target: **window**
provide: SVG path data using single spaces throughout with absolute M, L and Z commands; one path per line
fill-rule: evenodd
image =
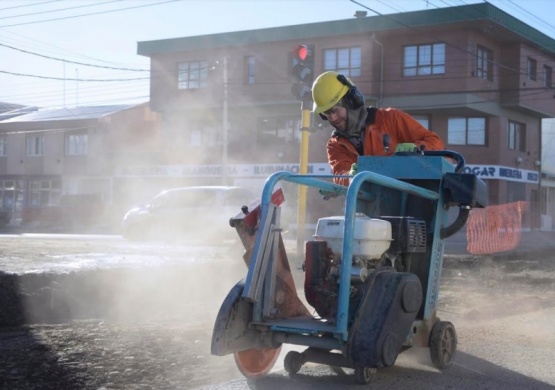
M 544 86 L 550 88 L 552 87 L 552 69 L 550 66 L 544 65 L 543 69 L 544 71 L 544 78 L 543 76 L 544 82 Z
M 70 134 L 66 135 L 65 144 L 65 155 L 87 155 L 88 135 L 86 134 Z
M 429 129 L 429 117 L 426 115 L 412 115 L 412 117 L 424 127 L 427 129 Z
M 452 117 L 448 119 L 448 144 L 455 145 L 486 145 L 486 118 L 480 118 Z
M 483 79 L 493 81 L 493 53 L 492 51 L 481 46 L 478 46 L 477 51 L 476 76 Z
M 50 205 L 54 205 L 58 203 L 61 193 L 61 180 L 31 180 L 29 184 L 30 191 L 29 196 L 29 205 L 32 207 L 42 207 Z
M 4 136 L 0 136 L 0 156 L 6 156 L 7 142 L 6 137 Z
M 356 77 L 361 76 L 361 64 L 362 60 L 360 47 L 354 47 L 350 48 L 328 49 L 324 50 L 324 71 L 335 71 L 344 75 L 347 77 Z
M 537 77 L 537 62 L 535 59 L 528 57 L 527 64 L 527 75 L 528 79 L 536 81 Z
M 222 130 L 221 126 L 215 126 L 211 124 L 205 124 L 197 123 L 194 130 L 190 132 L 189 139 L 187 142 L 191 147 L 212 147 L 222 145 L 223 140 L 222 139 Z M 228 121 L 228 132 L 231 128 Z
M 441 43 L 433 44 L 411 46 L 406 46 L 404 49 L 404 63 L 403 72 L 404 76 L 418 76 L 436 74 L 445 74 L 445 44 Z
M 254 84 L 255 82 L 255 57 L 253 56 L 246 56 L 245 59 L 245 84 Z
M 22 208 L 23 198 L 23 192 L 24 184 L 23 180 L 0 180 L 0 206 L 7 210 L 14 210 Z
M 28 136 L 26 139 L 26 146 L 27 156 L 42 156 L 43 154 L 44 142 L 44 136 Z
M 195 62 L 178 63 L 178 89 L 195 89 L 202 88 L 207 86 L 208 62 L 206 61 L 199 61 Z
M 258 131 L 257 144 L 262 145 L 291 144 L 300 144 L 300 132 L 298 131 L 301 126 L 300 120 L 295 119 L 288 117 L 275 117 L 273 118 L 267 118 L 259 119 L 258 126 Z
M 524 124 L 512 121 L 509 121 L 508 126 L 508 148 L 511 150 L 524 151 L 526 150 L 526 146 L 525 142 L 526 138 L 525 126 Z

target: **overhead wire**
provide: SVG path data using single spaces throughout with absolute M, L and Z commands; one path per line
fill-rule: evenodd
M 4 33 L 9 34 L 20 37 L 18 41 L 13 38 L 2 38 L 4 39 L 13 40 L 17 44 L 21 46 L 29 47 L 32 45 L 40 45 L 40 50 L 53 53 L 58 53 L 62 54 L 67 55 L 74 58 L 84 58 L 102 63 L 112 64 L 116 64 L 115 62 L 97 58 L 81 53 L 79 53 L 53 45 L 50 43 L 45 42 L 20 34 L 4 29 L 0 29 L 0 35 Z M 31 44 L 21 41 L 21 38 L 32 42 Z
M 52 77 L 24 74 L 13 72 L 0 71 L 1 72 L 11 74 L 17 76 L 35 77 L 39 78 L 46 79 L 70 81 L 80 81 L 93 82 L 97 81 L 101 82 L 106 81 L 121 82 L 137 80 L 148 80 L 148 77 L 144 78 L 110 79 L 98 79 L 76 78 L 68 78 Z M 79 65 L 90 66 L 95 66 L 95 65 L 76 62 L 71 62 Z M 110 69 L 127 70 L 126 68 L 104 67 Z M 68 62 L 68 61 L 62 59 L 56 58 L 51 58 L 59 61 Z M 28 52 L 31 54 L 42 56 L 36 53 Z M 487 90 L 487 92 L 494 92 L 491 90 Z M 360 5 L 360 3 L 353 1 L 354 2 Z M 45 56 L 43 57 L 49 58 L 49 56 Z M 460 77 L 466 77 L 465 75 Z M 10 46 L 8 45 L 2 45 L 5 46 Z M 441 1 L 444 3 L 446 1 Z M 96 67 L 101 67 L 100 65 Z M 374 10 L 371 11 L 375 12 Z
M 142 81 L 147 81 L 149 77 L 141 78 L 122 78 L 110 78 L 106 79 L 96 78 L 77 77 L 73 78 L 63 77 L 53 77 L 41 75 L 31 74 L 6 70 L 2 70 L 0 73 L 9 74 L 15 77 L 27 77 L 41 79 L 49 79 L 57 81 L 102 82 L 126 82 L 135 80 Z M 125 67 L 106 66 L 68 60 L 45 55 L 30 51 L 14 47 L 15 46 L 4 44 L 0 44 L 1 45 L 9 49 L 16 50 L 26 54 L 30 54 L 48 59 L 56 60 L 64 63 L 93 67 L 124 71 L 137 72 L 135 71 L 149 72 L 149 69 L 136 69 Z M 166 1 L 147 4 L 142 4 L 140 7 L 157 5 L 171 2 L 173 1 Z M 139 89 L 143 91 L 148 91 L 148 85 L 138 87 L 134 87 L 135 90 Z M 138 6 L 122 8 L 113 11 L 122 11 L 128 9 L 138 8 Z M 90 4 L 90 6 L 111 3 L 114 1 L 110 1 L 98 4 Z M 5 93 L 8 88 L 6 84 L 2 90 Z M 68 7 L 60 10 L 71 9 L 77 7 Z M 121 92 L 121 88 L 118 85 L 117 90 Z M 32 14 L 40 14 L 40 12 L 35 12 Z M 86 15 L 77 15 L 81 17 Z M 1 32 L 6 32 L 6 30 L 2 30 Z M 18 91 L 22 88 L 18 87 Z M 141 97 L 145 96 L 141 93 Z M 96 13 L 88 13 L 91 14 L 98 14 Z M 99 60 L 95 58 L 94 60 Z
M 87 16 L 104 14 L 123 11 L 153 6 L 181 1 L 184 0 L 167 0 L 154 3 L 134 6 L 116 9 L 109 10 L 90 13 L 84 14 L 74 15 L 63 17 L 48 19 L 26 22 L 11 24 L 4 25 L 0 25 L 0 28 L 19 26 L 39 23 L 43 23 L 53 21 L 70 19 L 82 17 Z
M 147 80 L 150 78 L 148 77 L 129 78 L 123 79 L 93 79 L 81 78 L 61 77 L 45 76 L 19 73 L 0 70 L 0 73 L 18 76 L 30 77 L 42 79 L 53 80 L 68 81 L 91 82 L 113 82 L 124 81 L 143 80 Z
M 10 19 L 29 16 L 40 15 L 48 13 L 59 12 L 69 10 L 84 8 L 95 6 L 103 5 L 116 2 L 120 2 L 124 0 L 109 0 L 101 3 L 87 4 L 83 4 L 78 6 L 63 8 L 57 8 L 52 10 L 48 10 L 30 13 L 7 16 L 0 17 L 0 20 L 6 19 Z
M 68 60 L 44 55 L 26 50 L 21 49 L 8 45 L 0 43 L 0 46 L 4 47 L 24 53 L 44 58 L 58 61 L 71 64 L 75 64 L 84 66 L 100 68 L 116 70 L 128 71 L 135 72 L 149 72 L 149 69 L 139 69 L 131 68 L 115 67 L 103 65 L 98 65 Z
M 0 8 L 0 11 L 9 10 L 14 9 L 27 7 L 31 6 L 40 5 L 57 2 L 63 1 L 65 0 L 52 0 L 48 1 L 45 1 L 36 3 L 26 4 L 19 5 L 15 6 Z

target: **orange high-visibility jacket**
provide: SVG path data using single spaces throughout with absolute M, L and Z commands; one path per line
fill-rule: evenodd
M 384 156 L 393 154 L 397 145 L 401 143 L 414 143 L 419 147 L 424 144 L 426 150 L 444 150 L 444 144 L 436 133 L 428 130 L 408 114 L 398 109 L 392 108 L 378 108 L 375 112 L 375 119 L 373 124 L 367 125 L 364 135 L 363 146 L 364 155 Z M 348 175 L 353 163 L 357 162 L 359 154 L 354 145 L 346 138 L 336 133 L 327 141 L 327 151 L 328 159 L 334 175 Z M 386 153 L 383 143 L 383 134 L 389 134 L 390 140 L 389 149 Z M 349 186 L 349 178 L 336 178 L 335 183 Z

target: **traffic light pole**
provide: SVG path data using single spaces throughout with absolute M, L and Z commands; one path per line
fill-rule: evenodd
M 301 126 L 300 160 L 299 171 L 300 174 L 308 174 L 308 154 L 310 122 L 311 120 L 310 108 L 311 104 L 310 100 L 304 99 L 301 108 L 302 113 Z M 298 200 L 297 227 L 297 255 L 298 259 L 302 259 L 304 255 L 305 225 L 306 217 L 307 187 L 301 184 L 299 187 Z
M 294 96 L 302 102 L 301 111 L 302 110 L 300 155 L 299 174 L 304 175 L 308 174 L 308 149 L 311 114 L 312 97 L 311 88 L 314 77 L 314 44 L 298 45 L 293 49 L 293 60 L 290 74 L 294 81 L 291 91 Z M 298 196 L 297 231 L 297 255 L 301 260 L 304 256 L 305 223 L 306 215 L 307 187 L 300 184 Z

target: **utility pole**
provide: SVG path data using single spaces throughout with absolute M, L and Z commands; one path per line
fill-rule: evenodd
M 66 108 L 66 63 L 67 62 L 63 61 L 63 108 Z
M 79 106 L 78 105 L 78 81 L 79 77 L 78 74 L 78 70 L 77 68 L 75 69 L 76 75 L 76 90 L 75 103 L 75 107 Z
M 301 137 L 300 154 L 299 173 L 305 176 L 308 172 L 308 148 L 309 142 L 312 98 L 311 89 L 314 76 L 314 44 L 307 45 L 297 45 L 293 52 L 293 63 L 290 72 L 294 82 L 291 91 L 295 98 L 302 102 L 301 109 L 302 113 L 301 122 Z M 303 258 L 304 248 L 306 213 L 307 187 L 303 185 L 299 185 L 298 201 L 297 224 L 297 257 Z
M 310 111 L 311 101 L 306 99 L 302 103 L 301 112 L 302 110 L 301 130 L 300 162 L 299 169 L 299 174 L 304 175 L 308 173 L 308 154 L 310 122 Z M 306 216 L 307 187 L 303 185 L 299 185 L 299 192 L 298 208 L 297 223 L 298 228 L 297 235 L 297 257 L 302 259 L 304 251 L 305 228 Z
M 223 185 L 228 185 L 228 130 L 228 88 L 227 65 L 227 57 L 223 57 L 223 111 L 222 115 L 223 119 L 222 130 L 222 145 L 223 149 L 222 158 L 222 179 Z

